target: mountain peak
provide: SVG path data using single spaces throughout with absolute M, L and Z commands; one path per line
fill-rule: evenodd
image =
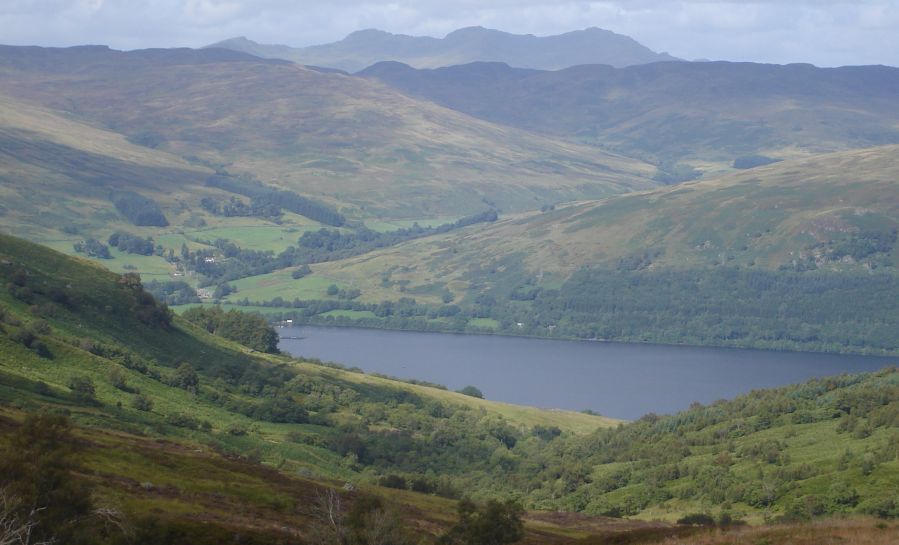
M 397 35 L 382 30 L 370 28 L 368 29 L 363 29 L 355 31 L 346 36 L 343 41 L 347 42 L 365 40 L 369 40 L 373 38 L 379 39 L 393 37 Z

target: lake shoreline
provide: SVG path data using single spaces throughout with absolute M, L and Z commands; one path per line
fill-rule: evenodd
M 445 329 L 428 330 L 424 329 L 405 329 L 386 326 L 382 327 L 349 323 L 324 323 L 316 321 L 308 322 L 294 319 L 292 327 L 307 327 L 353 329 L 363 331 L 369 330 L 408 333 L 438 334 L 456 336 L 475 336 L 498 337 L 514 339 L 533 339 L 553 341 L 648 346 L 725 349 L 736 350 L 748 350 L 792 354 L 816 354 L 842 356 L 864 357 L 888 359 L 895 358 L 895 363 L 899 366 L 899 352 L 873 353 L 866 351 L 835 351 L 765 347 L 761 346 L 730 344 L 709 344 L 669 343 L 653 341 L 623 340 L 604 338 L 596 338 L 586 339 L 577 337 L 524 334 L 517 334 L 505 332 L 473 331 L 460 331 Z M 273 321 L 276 328 L 281 327 L 279 321 Z
M 611 342 L 500 335 L 440 334 L 436 332 L 302 325 L 278 330 L 284 337 L 278 347 L 295 356 L 331 361 L 369 373 L 441 384 L 453 391 L 471 384 L 482 390 L 488 399 L 537 407 L 552 407 L 572 411 L 589 410 L 629 421 L 651 412 L 670 414 L 686 408 L 693 402 L 708 403 L 737 396 L 755 389 L 785 386 L 817 377 L 878 370 L 898 363 L 890 357 L 747 349 L 743 348 Z

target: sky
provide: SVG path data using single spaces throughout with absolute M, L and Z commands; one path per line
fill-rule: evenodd
M 899 66 L 899 0 L 842 1 L 824 0 L 630 0 L 608 1 L 559 0 L 367 0 L 0 0 L 0 43 L 14 45 L 66 46 L 84 44 L 105 44 L 117 49 L 188 46 L 198 47 L 235 36 L 245 36 L 257 42 L 302 46 L 337 41 L 356 29 L 375 28 L 396 33 L 441 37 L 458 28 L 477 25 L 515 33 L 549 35 L 596 26 L 630 36 L 656 51 L 664 51 L 681 58 L 785 63 L 806 62 L 822 66 L 881 64 Z

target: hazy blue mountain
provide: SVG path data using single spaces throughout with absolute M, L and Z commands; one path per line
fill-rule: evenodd
M 583 64 L 602 64 L 620 67 L 658 62 L 680 60 L 665 53 L 656 53 L 629 37 L 598 28 L 590 28 L 554 36 L 518 35 L 480 27 L 469 27 L 452 32 L 442 39 L 394 34 L 374 29 L 357 31 L 338 42 L 301 48 L 260 44 L 243 37 L 226 40 L 208 47 L 223 48 L 244 52 L 265 58 L 281 58 L 308 65 L 329 67 L 354 72 L 381 61 L 399 61 L 421 69 L 485 61 L 503 62 L 515 67 L 555 70 Z

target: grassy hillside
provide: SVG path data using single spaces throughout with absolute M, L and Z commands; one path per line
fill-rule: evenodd
M 475 425 L 473 419 L 516 435 L 533 426 L 555 427 L 580 435 L 616 421 L 577 413 L 531 409 L 477 399 L 432 387 L 399 382 L 281 356 L 261 354 L 211 335 L 176 317 L 170 320 L 167 309 L 153 301 L 129 276 L 121 277 L 85 260 L 77 260 L 19 239 L 1 236 L 0 269 L 3 279 L 2 369 L 4 398 L 27 408 L 40 404 L 73 405 L 79 420 L 133 432 L 157 430 L 159 434 L 193 438 L 227 452 L 255 455 L 268 462 L 322 476 L 371 480 L 376 467 L 393 467 L 402 473 L 442 462 L 421 450 L 419 458 L 389 460 L 392 451 L 386 437 L 394 434 L 408 443 L 403 446 L 411 455 L 426 444 L 416 444 L 427 430 L 454 422 Z M 80 402 L 72 382 L 77 377 L 91 380 L 95 392 Z M 199 376 L 199 385 L 184 386 L 185 363 Z M 461 447 L 472 455 L 471 444 Z M 149 409 L 139 403 L 149 398 Z
M 507 210 L 535 209 L 548 202 L 606 195 L 654 185 L 649 179 L 655 169 L 644 163 L 560 140 L 491 124 L 424 101 L 412 99 L 375 82 L 223 50 L 150 50 L 125 53 L 98 47 L 55 49 L 3 47 L 0 51 L 1 93 L 64 112 L 124 135 L 132 142 L 185 157 L 197 163 L 315 198 L 355 216 L 416 219 L 471 214 L 492 206 Z M 199 203 L 188 201 L 183 204 L 193 210 Z
M 896 352 L 896 298 L 884 295 L 897 293 L 896 244 L 899 210 L 895 145 L 784 162 L 710 180 L 599 201 L 576 203 L 550 211 L 507 218 L 486 228 L 470 229 L 412 242 L 345 260 L 313 265 L 313 275 L 295 281 L 286 270 L 243 280 L 231 301 L 267 302 L 277 293 L 286 303 L 280 308 L 310 320 L 312 306 L 288 304 L 295 298 L 312 299 L 329 284 L 361 290 L 357 301 L 374 305 L 346 304 L 326 308 L 376 312 L 381 320 L 356 321 L 364 325 L 429 328 L 423 320 L 447 299 L 462 308 L 461 317 L 433 327 L 437 329 L 475 329 L 475 318 L 493 318 L 493 331 L 650 341 L 847 351 Z M 411 311 L 422 320 L 407 326 L 383 313 L 375 303 L 406 298 L 432 306 Z
M 74 244 L 94 237 L 105 245 L 112 232 L 121 231 L 144 237 L 153 237 L 158 246 L 178 252 L 184 243 L 194 250 L 209 246 L 204 242 L 224 238 L 262 250 L 281 251 L 305 230 L 322 228 L 320 223 L 289 212 L 278 218 L 250 217 L 225 217 L 211 213 L 199 205 L 203 197 L 225 202 L 234 194 L 206 185 L 206 180 L 214 173 L 212 169 L 190 163 L 176 155 L 130 142 L 125 136 L 84 122 L 64 112 L 49 109 L 0 95 L 0 138 L 3 142 L 0 158 L 0 229 L 72 253 Z M 138 269 L 146 278 L 168 279 L 176 267 L 151 251 L 149 255 L 126 253 L 111 247 L 109 258 L 101 260 L 109 269 L 121 272 Z M 169 226 L 136 226 L 118 210 L 113 201 L 114 194 L 124 191 L 134 192 L 151 199 L 158 204 L 168 222 Z
M 359 494 L 376 494 L 403 506 L 405 523 L 432 537 L 453 521 L 451 499 L 463 493 L 482 499 L 515 495 L 531 508 L 585 512 L 581 515 L 528 514 L 531 543 L 620 533 L 655 538 L 675 531 L 663 523 L 624 523 L 595 515 L 675 520 L 690 512 L 760 521 L 782 516 L 794 521 L 832 513 L 865 513 L 880 517 L 897 517 L 899 463 L 895 430 L 899 381 L 895 367 L 878 373 L 818 380 L 799 386 L 760 392 L 663 418 L 651 414 L 632 424 L 610 427 L 615 422 L 592 416 L 501 405 L 422 385 L 402 383 L 312 362 L 253 352 L 171 316 L 129 276 L 120 277 L 93 265 L 17 239 L 1 237 L 0 250 L 2 323 L 0 333 L 0 398 L 5 404 L 0 435 L 13 434 L 23 411 L 64 410 L 80 425 L 82 474 L 97 487 L 95 502 L 112 502 L 138 521 L 148 517 L 193 533 L 192 520 L 206 520 L 215 536 L 241 531 L 261 542 L 306 535 L 316 516 L 300 508 L 330 483 L 353 482 L 357 492 L 345 495 L 349 503 Z M 873 523 L 855 522 L 866 531 Z M 238 515 L 252 509 L 253 518 Z
M 480 231 L 448 235 L 443 242 L 454 251 L 440 251 L 441 244 L 431 240 L 411 243 L 391 251 L 389 255 L 359 257 L 356 262 L 370 264 L 378 260 L 408 267 L 423 264 L 434 275 L 450 270 L 459 278 L 467 272 L 466 264 L 482 262 L 484 254 L 498 258 L 519 253 L 526 270 L 566 275 L 585 266 L 601 265 L 613 268 L 628 257 L 653 254 L 642 267 L 688 268 L 730 265 L 774 270 L 803 263 L 834 270 L 867 263 L 869 268 L 899 266 L 899 255 L 891 248 L 848 260 L 839 245 L 856 241 L 866 233 L 888 233 L 899 227 L 899 165 L 895 160 L 898 146 L 888 146 L 785 162 L 708 180 L 603 200 L 563 205 L 552 211 L 509 218 Z
M 762 154 L 778 160 L 817 153 L 898 143 L 896 98 L 899 87 L 899 69 L 881 66 L 850 67 L 826 69 L 805 65 L 766 65 L 749 63 L 701 62 L 693 63 L 660 63 L 617 69 L 606 66 L 579 66 L 557 71 L 522 70 L 499 64 L 480 63 L 429 70 L 416 70 L 398 63 L 381 63 L 360 73 L 390 84 L 396 88 L 483 119 L 548 134 L 563 135 L 658 162 L 671 181 L 687 176 L 691 169 L 676 165 L 680 160 L 702 171 L 714 173 L 731 166 L 737 158 Z

